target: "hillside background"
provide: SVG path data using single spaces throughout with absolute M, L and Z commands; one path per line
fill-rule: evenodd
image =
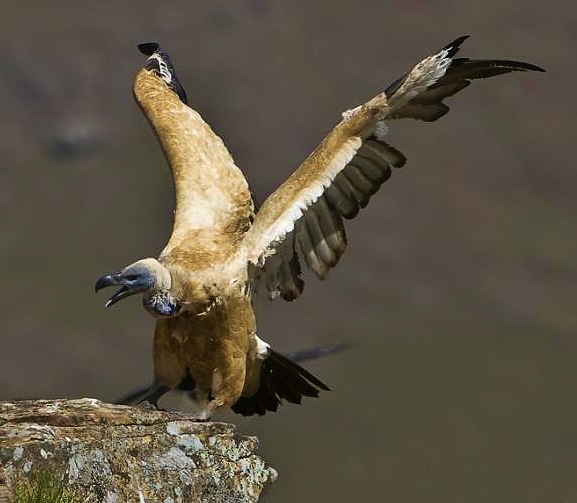
M 548 74 L 512 75 L 477 83 L 449 102 L 453 112 L 435 124 L 408 122 L 392 124 L 388 141 L 406 154 L 408 162 L 347 228 L 350 248 L 326 284 L 308 276 L 304 295 L 295 303 L 259 301 L 259 334 L 283 352 L 342 340 L 355 343 L 349 352 L 307 365 L 334 390 L 262 418 L 223 417 L 238 424 L 242 433 L 259 435 L 263 457 L 280 471 L 280 479 L 264 496 L 264 502 L 346 502 L 354 500 L 404 502 L 577 502 L 577 212 L 575 156 L 577 5 L 571 2 L 503 1 L 472 2 L 288 0 L 88 2 L 4 0 L 0 20 L 0 246 L 0 399 L 27 397 L 96 397 L 108 401 L 150 380 L 153 321 L 134 298 L 106 311 L 105 296 L 92 293 L 95 279 L 144 256 L 156 256 L 171 233 L 172 185 L 161 151 L 131 96 L 131 80 L 145 60 L 135 48 L 139 41 L 158 40 L 171 55 L 191 103 L 225 140 L 260 202 L 289 175 L 340 118 L 340 112 L 373 96 L 423 57 L 462 34 L 473 34 L 461 53 L 466 56 L 520 59 L 546 67 Z

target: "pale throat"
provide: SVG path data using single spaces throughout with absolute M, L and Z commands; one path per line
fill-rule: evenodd
M 178 315 L 182 310 L 182 305 L 171 292 L 172 278 L 168 269 L 162 264 L 155 259 L 145 259 L 145 261 L 152 272 L 154 276 L 154 286 L 152 290 L 143 295 L 142 303 L 146 311 L 154 317 L 170 317 Z

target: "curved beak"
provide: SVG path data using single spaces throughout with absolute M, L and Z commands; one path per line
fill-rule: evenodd
M 122 286 L 115 294 L 110 297 L 106 303 L 106 308 L 125 298 L 145 291 L 151 288 L 154 284 L 154 277 L 150 271 L 146 270 L 132 271 L 126 270 L 121 272 L 102 276 L 97 281 L 95 285 L 95 292 L 107 287 L 114 286 Z
M 98 279 L 95 285 L 95 291 L 96 293 L 100 290 L 107 287 L 117 285 L 119 281 L 119 277 L 120 273 L 110 275 L 104 275 Z

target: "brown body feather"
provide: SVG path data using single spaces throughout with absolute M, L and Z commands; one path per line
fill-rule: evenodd
M 224 407 L 229 408 L 237 401 L 240 396 L 254 394 L 258 388 L 258 381 L 261 361 L 256 358 L 256 341 L 254 337 L 256 325 L 250 299 L 245 296 L 238 296 L 227 298 L 215 304 L 202 316 L 187 313 L 176 317 L 157 320 L 154 341 L 154 354 L 155 380 L 172 388 L 178 388 L 189 376 L 194 383 L 197 395 L 208 402 L 209 398 L 214 401 L 212 408 Z
M 256 344 L 256 325 L 250 299 L 244 294 L 248 280 L 246 269 L 226 262 L 236 254 L 244 234 L 249 227 L 253 216 L 253 206 L 248 184 L 221 140 L 195 111 L 186 106 L 174 92 L 153 72 L 143 69 L 137 75 L 134 86 L 134 95 L 159 139 L 172 171 L 175 187 L 176 204 L 173 234 L 158 261 L 171 273 L 172 291 L 187 309 L 181 316 L 157 319 L 154 341 L 155 381 L 175 389 L 187 378 L 192 378 L 198 395 L 210 403 L 209 415 L 219 407 L 230 408 L 245 389 L 254 394 L 261 363 L 255 358 Z

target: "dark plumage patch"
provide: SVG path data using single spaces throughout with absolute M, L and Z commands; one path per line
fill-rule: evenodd
M 186 375 L 182 380 L 177 387 L 177 389 L 184 391 L 192 391 L 196 388 L 196 384 L 194 380 L 191 375 L 190 371 L 187 367 Z
M 387 98 L 390 98 L 401 86 L 405 81 L 408 76 L 408 73 L 405 73 L 405 74 L 391 83 L 385 90 L 385 94 Z
M 115 401 L 115 404 L 126 405 L 135 405 L 144 402 L 148 402 L 156 408 L 158 409 L 158 400 L 165 394 L 170 391 L 170 388 L 160 383 L 153 383 L 151 386 L 140 389 Z
M 233 412 L 248 416 L 256 414 L 263 415 L 268 411 L 275 412 L 284 399 L 291 403 L 300 404 L 303 396 L 312 397 L 317 397 L 320 390 L 330 390 L 325 384 L 302 367 L 281 354 L 271 350 L 269 355 L 262 365 L 260 381 L 260 386 L 256 394 L 251 397 L 241 397 L 232 407 Z
M 138 43 L 138 48 L 141 53 L 149 57 L 145 65 L 145 68 L 156 72 L 179 97 L 184 104 L 187 104 L 187 96 L 185 91 L 178 79 L 174 67 L 171 62 L 169 55 L 161 49 L 158 43 L 154 42 Z
M 447 58 L 448 57 L 452 58 L 458 51 L 459 51 L 460 47 L 464 41 L 471 37 L 469 36 L 471 35 L 465 35 L 459 37 L 441 49 L 442 50 L 448 50 Z
M 159 49 L 159 44 L 155 42 L 148 42 L 144 43 L 138 44 L 138 48 L 141 53 L 147 56 L 151 56 L 153 53 Z

